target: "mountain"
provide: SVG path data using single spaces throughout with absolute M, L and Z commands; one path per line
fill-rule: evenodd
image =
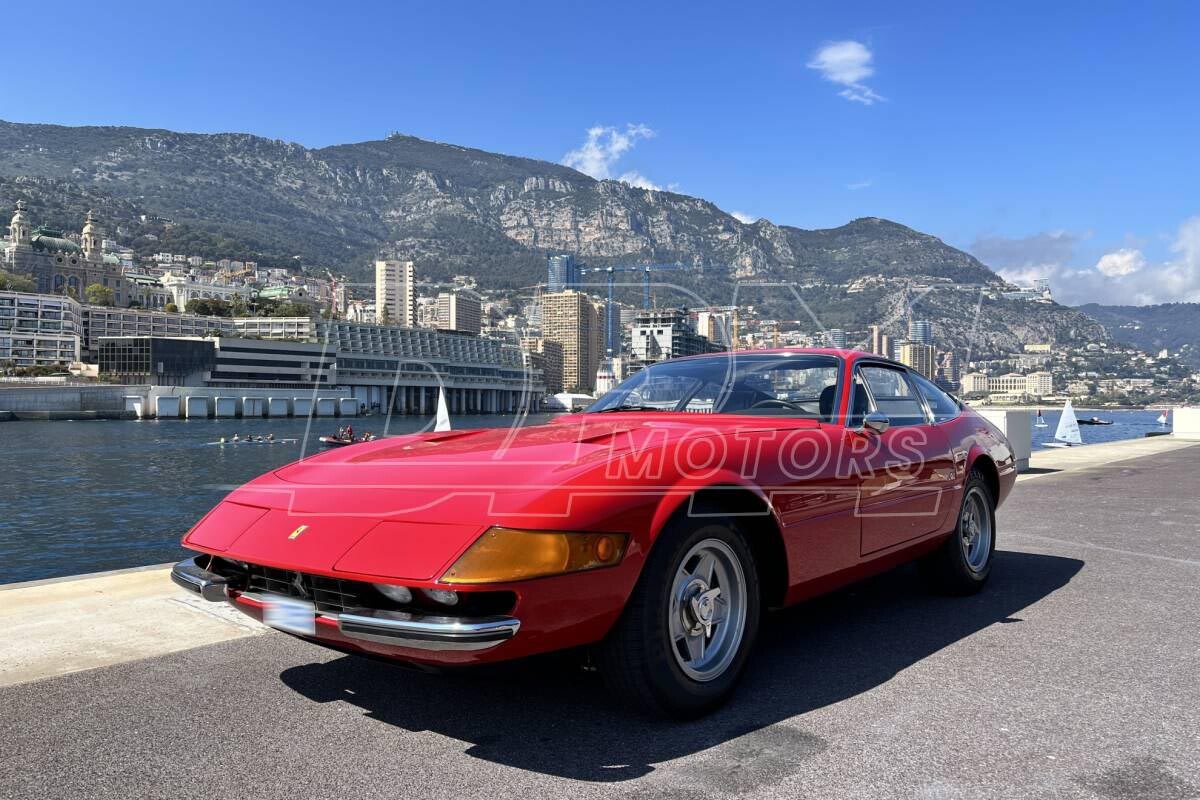
M 807 321 L 813 315 L 825 326 L 858 329 L 880 320 L 898 334 L 907 308 L 898 298 L 918 298 L 915 313 L 939 323 L 944 344 L 965 347 L 973 334 L 977 350 L 1014 349 L 1023 342 L 1104 337 L 1103 329 L 1082 314 L 1057 306 L 983 300 L 968 286 L 997 288 L 1002 281 L 977 259 L 930 236 L 890 221 L 867 217 L 830 230 L 806 230 L 765 221 L 745 224 L 706 200 L 594 178 L 560 165 L 394 135 L 387 139 L 315 149 L 245 134 L 192 134 L 121 127 L 70 127 L 0 122 L 0 214 L 19 198 L 28 200 L 34 219 L 74 230 L 87 207 L 95 207 L 121 241 L 146 254 L 161 250 L 213 257 L 250 258 L 273 265 L 326 266 L 369 281 L 371 260 L 379 255 L 413 259 L 421 276 L 439 281 L 461 273 L 474 274 L 485 288 L 516 289 L 544 281 L 547 252 L 572 252 L 589 265 L 680 263 L 692 267 L 662 274 L 679 288 L 657 287 L 660 300 L 683 305 L 728 304 L 735 297 L 758 304 L 770 316 Z M 639 295 L 635 284 L 622 291 L 631 300 Z M 782 284 L 801 287 L 801 302 Z
M 1172 303 L 1146 306 L 1107 306 L 1096 304 L 1081 305 L 1078 310 L 1098 320 L 1114 339 L 1151 353 L 1166 349 L 1177 352 L 1182 361 L 1200 369 L 1200 303 Z

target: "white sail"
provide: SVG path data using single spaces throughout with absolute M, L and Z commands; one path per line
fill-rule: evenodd
M 1068 400 L 1060 417 L 1054 438 L 1059 441 L 1072 445 L 1082 444 L 1078 423 L 1070 401 Z
M 1048 426 L 1039 408 L 1036 415 L 1035 427 L 1043 428 Z
M 439 391 L 438 404 L 436 412 L 436 421 L 434 430 L 438 432 L 451 430 L 451 425 L 446 400 L 443 389 L 439 387 Z

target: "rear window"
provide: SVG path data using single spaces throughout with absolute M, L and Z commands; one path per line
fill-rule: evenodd
M 933 414 L 935 423 L 940 423 L 957 417 L 961 409 L 957 402 L 935 384 L 919 375 L 913 375 L 912 377 L 919 390 L 926 400 Z
M 926 420 L 924 409 L 915 389 L 902 371 L 884 367 L 865 366 L 860 371 L 869 389 L 877 411 L 888 417 L 890 425 L 894 427 L 925 424 Z

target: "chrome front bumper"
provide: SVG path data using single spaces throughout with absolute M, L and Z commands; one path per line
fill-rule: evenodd
M 171 578 L 178 585 L 194 593 L 201 595 L 204 599 L 215 602 L 227 599 L 226 587 L 229 579 L 199 566 L 194 558 L 189 558 L 176 564 L 172 569 Z
M 494 647 L 514 637 L 520 628 L 520 621 L 508 616 L 458 617 L 364 608 L 337 614 L 318 612 L 317 616 L 335 620 L 342 635 L 349 638 L 429 651 L 477 651 Z M 229 579 L 199 566 L 193 557 L 180 562 L 173 567 L 171 577 L 178 585 L 211 601 L 228 600 Z M 261 603 L 271 602 L 272 595 L 255 592 L 241 595 Z

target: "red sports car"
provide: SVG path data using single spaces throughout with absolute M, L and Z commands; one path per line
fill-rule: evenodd
M 744 668 L 764 609 L 785 606 L 914 559 L 935 587 L 953 593 L 975 592 L 987 581 L 996 540 L 995 509 L 1014 486 L 1014 451 L 997 429 L 912 369 L 874 355 L 844 350 L 774 350 L 679 358 L 655 364 L 629 378 L 585 411 L 534 427 L 424 433 L 359 444 L 308 458 L 257 478 L 232 493 L 187 533 L 183 544 L 200 554 L 175 566 L 174 580 L 210 600 L 226 601 L 269 625 L 331 648 L 427 665 L 467 665 L 585 646 L 619 697 L 650 713 L 688 717 L 708 711 L 728 697 Z

